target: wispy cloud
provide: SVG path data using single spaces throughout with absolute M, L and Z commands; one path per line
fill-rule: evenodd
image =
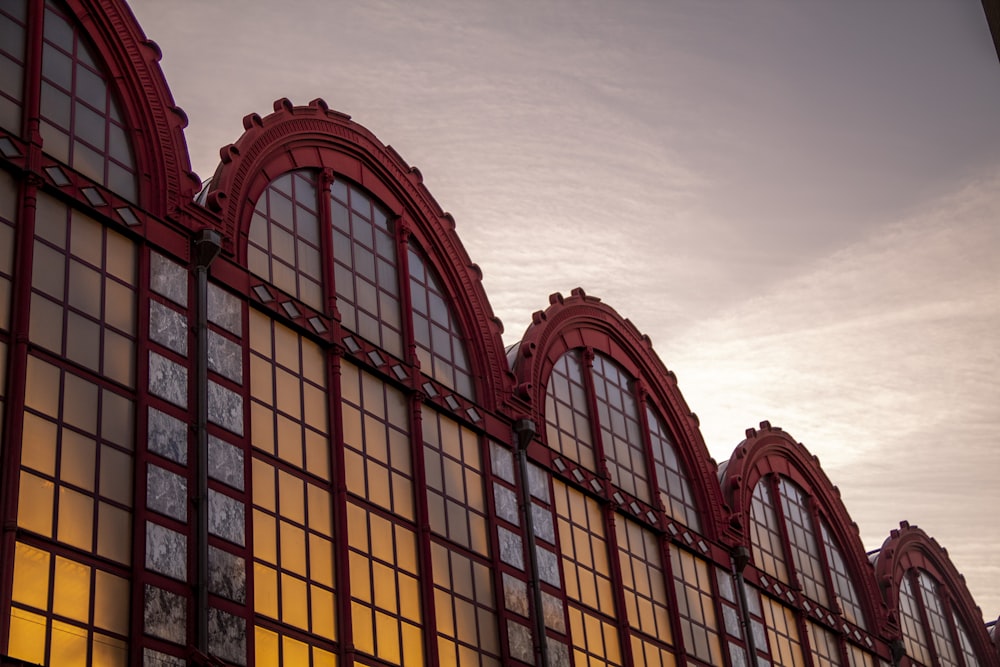
M 996 376 L 1000 355 L 996 334 L 1000 327 L 1000 277 L 997 273 L 1000 231 L 995 221 L 1000 217 L 1000 178 L 991 177 L 936 203 L 921 215 L 897 223 L 812 265 L 809 269 L 747 303 L 699 323 L 679 338 L 659 347 L 661 355 L 676 372 L 688 402 L 701 417 L 702 429 L 713 455 L 726 459 L 745 428 L 764 418 L 787 429 L 821 459 L 829 476 L 840 488 L 869 548 L 877 547 L 897 521 L 905 519 L 922 526 L 948 548 L 986 609 L 1000 608 L 1000 596 L 990 588 L 1000 560 L 995 551 L 1000 535 L 994 512 L 1000 491 L 996 484 L 995 429 L 1000 392 Z M 971 546 L 985 543 L 994 545 L 993 553 Z

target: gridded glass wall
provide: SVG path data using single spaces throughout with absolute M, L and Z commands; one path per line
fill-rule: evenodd
M 951 609 L 951 601 L 945 592 L 945 588 L 926 570 L 914 568 L 904 573 L 899 586 L 899 617 L 907 656 L 916 664 L 927 666 L 936 665 L 951 667 L 979 665 L 980 661 L 973 647 L 968 630 L 958 614 Z
M 401 357 L 403 349 L 402 312 L 398 271 L 399 261 L 395 239 L 386 214 L 378 203 L 360 189 L 338 178 L 330 186 L 330 207 L 335 284 L 339 310 L 345 327 L 357 333 L 397 357 Z M 429 365 L 424 371 L 431 374 Z
M 138 197 L 135 165 L 127 133 L 128 129 L 113 91 L 86 41 L 55 2 L 47 2 L 45 7 L 40 110 L 40 130 L 45 152 L 127 199 L 136 203 Z
M 663 536 L 662 526 L 648 524 L 651 514 L 636 518 L 607 509 L 611 503 L 621 503 L 633 509 L 639 506 L 625 498 L 648 502 L 658 496 L 669 517 L 683 526 L 697 528 L 700 523 L 687 477 L 662 418 L 651 405 L 641 405 L 636 382 L 618 364 L 600 353 L 587 354 L 572 349 L 556 360 L 545 391 L 548 446 L 584 469 L 598 471 L 607 466 L 611 498 L 601 498 L 603 486 L 574 471 L 572 485 L 553 481 L 565 594 L 568 600 L 569 632 L 575 664 L 629 664 L 674 665 L 681 646 L 691 659 L 719 665 L 723 660 L 718 632 L 718 599 L 711 562 Z M 685 545 L 690 548 L 694 541 L 689 533 Z
M 795 664 L 801 659 L 799 650 L 809 652 L 815 665 L 840 666 L 846 653 L 853 662 L 874 662 L 871 645 L 862 646 L 845 640 L 849 635 L 843 631 L 839 616 L 863 630 L 866 624 L 858 593 L 839 546 L 818 505 L 806 491 L 786 476 L 768 475 L 761 478 L 754 488 L 749 509 L 751 545 L 754 562 L 761 571 L 792 588 L 801 587 L 801 596 L 788 592 L 775 599 L 764 597 L 771 655 L 776 664 Z M 808 618 L 797 622 L 804 622 L 805 633 L 802 637 L 791 620 Z M 861 633 L 853 632 L 854 641 L 860 641 Z
M 248 268 L 253 273 L 317 310 L 323 309 L 320 215 L 315 171 L 297 171 L 285 174 L 273 180 L 257 201 L 250 226 L 247 253 Z

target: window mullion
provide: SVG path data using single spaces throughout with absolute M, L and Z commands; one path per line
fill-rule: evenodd
M 331 472 L 334 485 L 332 515 L 336 539 L 334 544 L 335 562 L 337 632 L 345 662 L 349 657 L 342 647 L 351 647 L 353 656 L 353 626 L 351 608 L 351 580 L 348 532 L 348 498 L 343 425 L 341 406 L 342 398 L 342 366 L 344 349 L 338 345 L 333 346 L 326 358 L 328 378 L 328 409 L 330 428 L 329 441 L 331 445 Z M 330 303 L 336 301 L 331 282 L 330 287 Z M 329 230 L 324 233 L 329 237 Z M 326 266 L 332 263 L 324 262 Z
M 402 333 L 402 345 L 406 363 L 412 367 L 418 369 L 412 376 L 412 382 L 420 384 L 420 363 L 417 356 L 413 325 L 413 309 L 410 280 L 409 252 L 412 234 L 412 230 L 409 222 L 401 216 L 394 216 L 390 221 L 396 246 L 397 258 L 397 281 L 400 297 L 400 313 Z M 432 369 L 423 369 L 429 375 Z
M 431 532 L 427 494 L 426 468 L 423 450 L 423 417 L 422 412 L 423 396 L 419 392 L 411 391 L 409 397 L 409 423 L 415 511 L 416 530 L 418 542 L 418 565 L 420 576 L 420 588 L 425 665 L 438 665 L 438 645 L 436 631 L 437 625 L 434 604 L 434 581 L 432 569 L 431 542 Z
M 15 547 L 25 397 L 34 238 L 38 185 L 31 179 L 22 187 L 17 219 L 15 223 L 15 251 L 11 290 L 11 305 L 5 400 L 4 424 L 0 424 L 6 446 L 0 445 L 0 462 L 3 466 L 0 476 L 0 519 L 4 528 L 0 544 L 0 640 L 0 654 L 7 655 L 9 634 L 8 630 L 9 612 L 13 590 L 13 563 Z
M 789 578 L 789 582 L 797 591 L 799 597 L 804 596 L 804 588 L 801 582 L 794 556 L 789 533 L 788 520 L 785 514 L 780 485 L 780 477 L 776 474 L 770 474 L 767 479 L 773 501 L 772 506 L 780 528 L 783 547 L 785 554 L 785 563 Z M 811 644 L 806 619 L 798 604 L 792 606 L 794 611 L 799 635 L 799 639 L 803 658 L 806 662 L 806 667 L 810 667 L 813 665 Z
M 922 626 L 925 639 L 925 646 L 930 656 L 932 665 L 940 665 L 941 663 L 936 643 L 934 630 L 929 618 L 927 609 L 927 605 L 920 582 L 920 574 L 918 570 L 914 568 L 902 575 L 909 578 L 913 596 L 919 613 L 919 619 Z
M 938 598 L 942 609 L 944 620 L 948 627 L 949 634 L 954 650 L 955 657 L 961 667 L 968 667 L 965 658 L 965 653 L 963 649 L 963 645 L 959 637 L 959 630 L 956 625 L 956 614 L 952 611 L 951 599 L 950 595 L 941 595 L 940 586 Z
M 331 169 L 323 169 L 317 177 L 317 189 L 320 235 L 321 265 L 324 294 L 324 315 L 331 316 L 339 324 L 342 318 L 337 307 L 337 295 L 334 274 L 332 220 L 330 187 L 334 179 L 334 175 Z M 339 408 L 339 402 L 332 407 Z M 339 360 L 337 366 L 339 373 Z

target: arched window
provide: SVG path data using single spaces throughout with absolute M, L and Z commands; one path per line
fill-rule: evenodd
M 568 644 L 573 647 L 574 664 L 675 664 L 678 651 L 706 664 L 722 664 L 715 564 L 703 557 L 706 544 L 680 528 L 699 530 L 700 522 L 690 484 L 663 418 L 642 393 L 637 379 L 605 352 L 577 348 L 568 350 L 554 360 L 545 388 L 546 441 L 556 456 L 552 476 L 559 541 L 568 618 Z M 665 541 L 653 513 L 640 509 L 657 502 L 674 522 L 668 533 L 678 537 L 676 542 Z M 608 484 L 599 483 L 606 468 Z
M 755 645 L 759 656 L 777 665 L 793 666 L 803 663 L 809 653 L 812 664 L 826 667 L 870 666 L 877 664 L 874 642 L 867 632 L 869 621 L 853 575 L 831 525 L 831 520 L 841 521 L 814 496 L 815 489 L 808 489 L 790 477 L 788 460 L 772 453 L 773 459 L 753 459 L 753 452 L 767 450 L 775 439 L 789 449 L 789 456 L 799 456 L 801 446 L 791 443 L 783 433 L 769 428 L 749 450 L 740 454 L 743 475 L 748 470 L 777 470 L 759 476 L 748 494 L 748 533 L 753 563 L 759 570 L 751 577 L 760 587 L 748 587 L 746 593 L 750 600 L 760 595 L 767 640 L 757 639 Z M 742 473 L 726 468 L 729 479 Z
M 245 597 L 210 598 L 210 614 L 225 631 L 250 639 L 209 648 L 216 656 L 239 656 L 247 664 L 298 664 L 321 667 L 342 656 L 349 644 L 359 662 L 397 665 L 464 664 L 499 667 L 515 652 L 522 624 L 506 620 L 502 575 L 523 581 L 527 576 L 515 567 L 508 535 L 520 540 L 520 517 L 500 528 L 488 489 L 498 483 L 488 441 L 510 442 L 510 428 L 493 419 L 493 432 L 486 433 L 485 407 L 472 401 L 478 394 L 460 314 L 469 276 L 448 266 L 450 258 L 431 254 L 454 242 L 424 217 L 426 208 L 399 194 L 410 182 L 396 180 L 378 155 L 363 167 L 352 161 L 359 150 L 330 146 L 360 128 L 316 103 L 302 109 L 278 103 L 276 115 L 251 121 L 230 162 L 223 162 L 203 200 L 217 207 L 241 248 L 214 261 L 210 285 L 218 292 L 216 307 L 244 323 L 244 331 L 217 331 L 235 347 L 236 366 L 246 357 L 246 368 L 227 377 L 210 367 L 209 380 L 235 395 L 223 411 L 212 434 L 245 453 L 251 473 L 242 489 L 211 480 L 211 488 L 244 505 L 252 521 L 252 540 L 228 540 L 220 547 L 235 564 L 228 576 L 247 585 Z M 299 138 L 295 122 L 298 114 L 314 114 L 308 133 Z M 289 145 L 300 151 L 290 163 L 284 158 Z M 249 289 L 234 287 L 233 275 L 249 282 Z M 328 123 L 329 137 L 318 137 L 316 127 Z M 261 162 L 241 163 L 244 155 L 261 156 Z M 170 643 L 163 652 L 176 656 L 180 647 Z M 245 421 L 250 428 L 243 438 L 236 427 Z M 240 202 L 225 210 L 218 202 Z M 168 581 L 154 584 L 169 592 Z
M 323 304 L 320 217 L 315 173 L 307 170 L 285 173 L 272 181 L 257 201 L 249 230 L 248 253 L 248 268 L 255 274 L 315 309 L 322 310 Z
M 861 628 L 866 628 L 858 596 L 842 556 L 825 519 L 812 508 L 812 502 L 800 486 L 783 476 L 772 476 L 760 479 L 754 490 L 750 513 L 753 555 L 758 567 L 785 583 L 791 583 L 791 571 L 797 577 L 805 595 L 813 602 L 829 609 L 839 608 L 847 619 Z M 775 493 L 780 500 L 780 511 L 773 501 Z M 789 551 L 786 555 L 785 542 Z
M 171 414 L 185 410 L 191 397 L 167 379 L 187 354 L 188 332 L 179 313 L 182 303 L 150 294 L 158 288 L 148 279 L 152 254 L 141 237 L 130 231 L 161 211 L 163 202 L 185 198 L 172 167 L 187 160 L 180 129 L 182 113 L 168 119 L 163 113 L 172 102 L 154 59 L 154 48 L 144 41 L 124 3 L 61 2 L 57 0 L 13 0 L 0 4 L 0 151 L 5 165 L 0 177 L 0 393 L 0 410 L 6 466 L 0 486 L 16 495 L 16 502 L 0 502 L 5 525 L 17 525 L 16 539 L 0 547 L 0 643 L 8 654 L 33 663 L 130 664 L 137 656 L 129 610 L 145 564 L 136 556 L 135 544 L 188 514 L 186 498 L 137 497 L 137 490 L 184 482 L 174 468 L 151 463 L 145 478 L 150 446 L 139 427 L 173 418 L 182 428 L 170 439 L 174 454 L 187 453 L 184 423 Z M 141 202 L 140 171 L 147 184 L 172 182 L 172 190 L 147 188 Z M 172 349 L 166 353 L 151 350 L 169 340 Z M 176 284 L 187 298 L 185 271 Z M 171 563 L 174 573 L 187 562 L 186 556 Z M 151 122 L 148 127 L 136 127 L 139 115 Z M 137 154 L 147 156 L 141 170 Z
M 972 667 L 980 664 L 967 629 L 956 611 L 952 610 L 950 600 L 937 580 L 928 571 L 918 568 L 912 568 L 904 574 L 899 587 L 899 615 L 906 654 L 914 665 L 950 667 Z
M 137 202 L 136 170 L 127 131 L 113 90 L 86 41 L 56 4 L 50 1 L 45 6 L 43 29 L 41 94 L 39 114 L 44 151 L 130 201 Z

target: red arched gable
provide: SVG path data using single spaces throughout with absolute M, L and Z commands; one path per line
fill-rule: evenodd
M 751 500 L 755 487 L 763 476 L 774 473 L 789 478 L 819 503 L 847 566 L 874 635 L 886 623 L 887 611 L 881 597 L 858 530 L 842 501 L 839 490 L 828 478 L 816 456 L 809 453 L 804 446 L 781 429 L 765 421 L 761 423 L 759 429 L 747 429 L 746 439 L 738 445 L 725 467 L 721 482 L 724 496 L 733 510 L 744 535 L 743 540 L 749 549 L 749 536 L 746 532 L 749 522 Z
M 649 337 L 641 334 L 631 321 L 623 318 L 612 308 L 596 297 L 586 295 L 581 288 L 575 288 L 567 298 L 558 293 L 550 295 L 550 306 L 544 311 L 537 311 L 511 358 L 519 398 L 530 402 L 535 421 L 545 424 L 546 384 L 555 363 L 568 351 L 578 348 L 590 348 L 609 357 L 640 381 L 643 390 L 667 425 L 689 477 L 692 491 L 697 496 L 697 507 L 704 521 L 703 529 L 706 535 L 717 538 L 724 534 L 729 515 L 717 482 L 717 466 L 711 458 L 700 432 L 697 416 L 691 411 L 678 388 L 676 376 L 667 369 L 654 350 Z
M 158 46 L 146 37 L 126 3 L 121 0 L 65 0 L 65 7 L 74 17 L 103 61 L 110 79 L 116 81 L 122 115 L 126 117 L 139 174 L 139 204 L 154 216 L 165 217 L 192 200 L 201 184 L 192 170 L 183 131 L 187 124 L 187 116 L 174 102 L 159 64 L 161 53 Z
M 510 390 L 510 379 L 501 339 L 502 323 L 495 317 L 482 286 L 480 269 L 471 261 L 456 233 L 453 217 L 444 211 L 423 184 L 420 171 L 408 165 L 392 148 L 381 143 L 372 132 L 350 120 L 350 116 L 330 109 L 322 98 L 297 107 L 285 98 L 275 101 L 273 113 L 263 117 L 252 113 L 243 119 L 244 133 L 236 142 L 220 149 L 221 161 L 205 198 L 207 207 L 220 216 L 225 249 L 245 266 L 247 237 L 255 202 L 272 179 L 296 168 L 328 169 L 360 184 L 392 212 L 440 276 L 469 345 L 468 358 L 478 382 L 478 399 L 486 408 L 494 408 Z
M 978 656 L 986 659 L 993 658 L 995 662 L 986 664 L 1000 665 L 1000 659 L 983 622 L 983 615 L 968 589 L 964 578 L 958 571 L 951 560 L 946 549 L 921 529 L 903 521 L 898 529 L 892 530 L 880 549 L 874 562 L 876 579 L 893 614 L 893 620 L 897 625 L 894 632 L 898 633 L 898 619 L 899 595 L 902 579 L 906 572 L 914 568 L 925 570 L 947 589 L 953 609 L 964 624 Z

